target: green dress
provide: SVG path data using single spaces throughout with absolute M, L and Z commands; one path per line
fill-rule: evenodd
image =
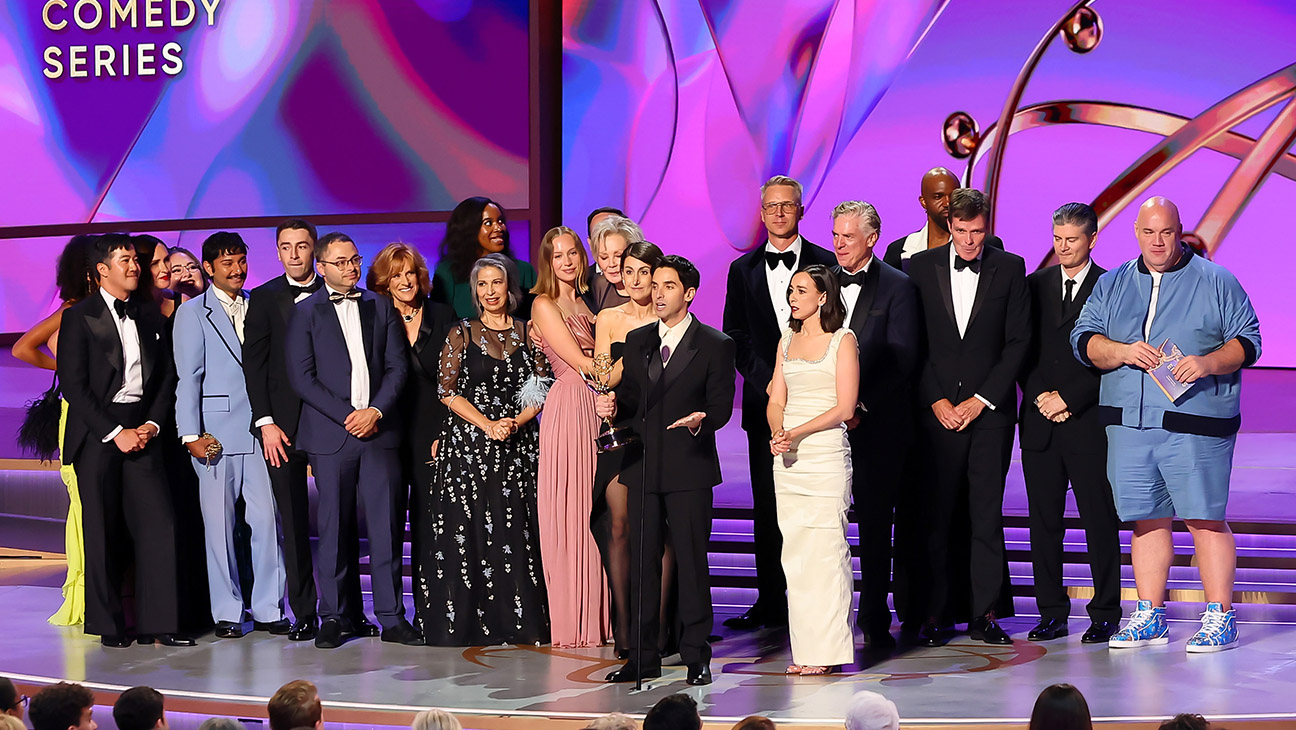
M 436 267 L 434 276 L 433 299 L 451 305 L 460 319 L 476 318 L 478 314 L 473 303 L 473 286 L 466 280 L 457 281 L 452 277 L 449 261 L 442 260 Z M 524 295 L 522 305 L 515 316 L 525 320 L 529 319 L 529 304 L 531 297 L 527 294 L 537 281 L 537 273 L 534 267 L 526 262 L 513 259 L 518 269 L 521 289 Z

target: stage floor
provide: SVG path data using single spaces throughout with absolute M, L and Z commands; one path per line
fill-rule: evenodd
M 1154 720 L 1188 710 L 1221 721 L 1296 719 L 1296 624 L 1243 624 L 1241 647 L 1215 655 L 1188 655 L 1183 648 L 1196 623 L 1174 622 L 1169 646 L 1119 652 L 1079 643 L 1085 621 L 1073 618 L 1073 636 L 1043 645 L 1021 639 L 1033 623 L 1028 617 L 1004 622 L 1019 641 L 1008 647 L 990 647 L 962 637 L 942 649 L 921 648 L 878 659 L 860 655 L 860 663 L 843 674 L 820 678 L 788 678 L 781 674 L 789 659 L 785 633 L 728 633 L 715 646 L 715 684 L 698 689 L 684 684 L 684 667 L 670 667 L 642 693 L 600 681 L 617 664 L 609 649 L 569 650 L 511 646 L 459 649 L 394 646 L 372 639 L 355 640 L 330 652 L 255 632 L 239 640 L 200 639 L 197 648 L 169 649 L 153 645 L 107 650 L 77 629 L 51 627 L 44 619 L 60 601 L 57 588 L 13 584 L 0 589 L 6 624 L 0 643 L 0 675 L 31 684 L 66 679 L 93 682 L 99 690 L 112 691 L 143 684 L 158 688 L 173 697 L 260 707 L 279 685 L 298 677 L 316 682 L 327 707 L 361 713 L 380 724 L 401 724 L 397 717 L 429 706 L 451 709 L 473 727 L 473 715 L 583 719 L 613 711 L 641 714 L 667 693 L 685 692 L 695 697 L 706 720 L 726 724 L 749 714 L 765 714 L 782 723 L 840 726 L 850 696 L 861 689 L 877 690 L 897 703 L 906 725 L 1024 722 L 1040 689 L 1055 682 L 1075 683 L 1087 697 L 1095 720 Z

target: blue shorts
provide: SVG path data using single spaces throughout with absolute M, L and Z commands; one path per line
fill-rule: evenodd
M 1142 429 L 1111 425 L 1106 427 L 1108 442 L 1107 475 L 1112 486 L 1116 509 L 1122 521 L 1150 520 L 1177 516 L 1182 519 L 1220 521 L 1225 519 L 1232 461 L 1236 436 L 1218 437 L 1173 432 L 1158 428 Z

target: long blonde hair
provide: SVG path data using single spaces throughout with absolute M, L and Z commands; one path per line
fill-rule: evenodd
M 577 294 L 584 294 L 588 289 L 587 283 L 589 260 L 581 239 L 575 231 L 565 226 L 556 226 L 545 233 L 538 250 L 536 263 L 537 273 L 537 282 L 531 291 L 532 294 L 547 296 L 556 300 L 560 290 L 560 283 L 553 266 L 554 239 L 565 234 L 573 239 L 579 252 L 580 264 L 574 284 Z

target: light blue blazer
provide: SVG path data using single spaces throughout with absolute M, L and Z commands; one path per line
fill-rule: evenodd
M 251 432 L 252 416 L 242 364 L 242 347 L 231 320 L 217 298 L 212 285 L 202 295 L 184 303 L 177 309 L 174 320 L 173 347 L 178 379 L 175 409 L 178 433 L 182 436 L 209 432 L 220 441 L 226 454 L 254 454 L 256 445 Z

